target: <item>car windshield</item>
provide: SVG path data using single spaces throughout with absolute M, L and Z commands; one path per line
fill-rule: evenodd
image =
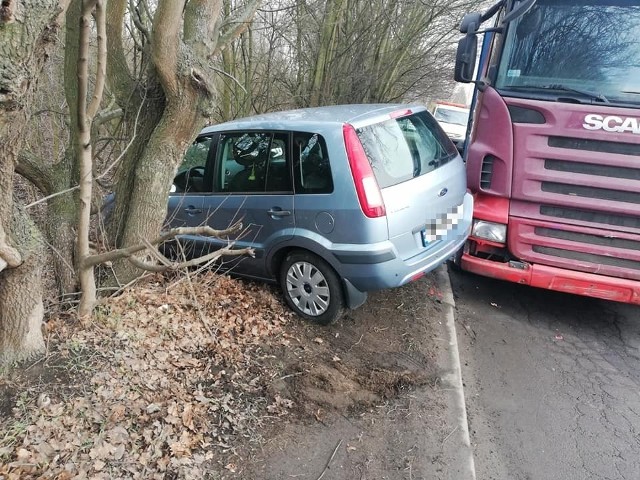
M 469 113 L 462 111 L 449 109 L 441 107 L 437 107 L 434 113 L 434 117 L 441 122 L 465 126 L 467 125 L 468 117 Z
M 640 103 L 640 7 L 635 0 L 538 0 L 529 12 L 509 24 L 505 45 L 498 72 L 496 87 L 500 90 L 517 92 L 521 95 L 542 93 L 546 95 L 555 93 L 590 102 Z

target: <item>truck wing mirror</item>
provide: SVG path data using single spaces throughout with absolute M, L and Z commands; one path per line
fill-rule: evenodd
M 454 74 L 455 81 L 463 83 L 469 83 L 473 81 L 473 76 L 475 68 L 477 49 L 477 36 L 473 33 L 467 33 L 463 38 L 459 40 L 456 55 Z
M 473 13 L 469 13 L 464 16 L 461 22 L 459 29 L 461 33 L 476 33 L 478 30 L 482 21 L 482 17 L 480 13 L 474 12 Z

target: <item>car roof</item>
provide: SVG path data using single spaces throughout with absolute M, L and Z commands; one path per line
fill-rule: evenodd
M 389 113 L 410 109 L 415 112 L 427 110 L 424 106 L 415 104 L 349 104 L 299 109 L 267 113 L 235 120 L 206 127 L 202 130 L 201 134 L 219 131 L 245 129 L 262 129 L 266 128 L 279 129 L 296 129 L 305 127 L 325 125 L 341 125 L 346 123 L 354 125 L 367 124 L 389 118 Z

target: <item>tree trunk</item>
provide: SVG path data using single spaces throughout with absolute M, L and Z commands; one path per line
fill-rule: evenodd
M 182 160 L 186 150 L 201 128 L 202 118 L 197 109 L 192 108 L 198 103 L 197 98 L 188 95 L 188 92 L 184 92 L 180 103 L 186 104 L 176 108 L 167 108 L 150 138 L 130 177 L 133 185 L 124 198 L 127 206 L 127 213 L 122 225 L 119 247 L 126 248 L 140 243 L 141 239 L 147 239 L 156 237 L 165 220 L 168 193 L 176 171 Z M 120 286 L 127 283 L 139 276 L 140 271 L 125 259 L 114 263 L 113 269 L 114 277 L 108 284 L 112 285 L 115 279 Z
M 135 179 L 137 164 L 144 155 L 147 146 L 162 116 L 165 106 L 164 94 L 158 84 L 145 95 L 141 88 L 137 88 L 133 96 L 138 98 L 143 97 L 140 101 L 123 104 L 125 108 L 125 120 L 126 129 L 130 132 L 136 131 L 135 139 L 126 151 L 117 171 L 114 189 L 116 204 L 107 226 L 107 234 L 112 247 L 122 246 L 122 241 L 125 225 L 131 208 L 128 198 L 137 183 Z
M 23 210 L 15 208 L 13 217 L 12 232 L 15 240 L 19 247 L 23 262 L 19 267 L 5 270 L 0 273 L 0 365 L 27 359 L 43 352 L 45 347 L 41 330 L 41 326 L 44 312 L 42 296 L 42 284 L 41 279 L 42 271 L 41 260 L 43 252 L 42 239 L 35 225 Z
M 119 169 L 113 230 L 117 248 L 126 248 L 157 236 L 164 222 L 171 183 L 184 154 L 211 112 L 213 93 L 211 79 L 214 75 L 211 59 L 247 28 L 258 6 L 259 0 L 250 0 L 241 8 L 234 11 L 234 17 L 222 19 L 223 2 L 218 0 L 158 0 L 150 31 L 141 24 L 141 35 L 149 41 L 149 65 L 142 79 L 133 80 L 124 53 L 122 21 L 126 13 L 126 0 L 109 1 L 107 20 L 109 51 L 108 77 L 111 90 L 115 93 L 118 103 L 126 110 L 128 119 L 134 119 L 136 134 L 132 145 Z M 113 263 L 112 277 L 106 283 L 123 285 L 133 280 L 142 273 L 125 259 Z M 146 94 L 142 100 L 143 110 L 132 110 L 130 100 L 141 92 Z M 148 108 L 153 115 L 144 115 Z M 136 88 L 137 83 L 147 88 Z
M 74 269 L 75 257 L 74 250 L 76 218 L 76 201 L 74 192 L 69 192 L 62 195 L 56 196 L 47 201 L 47 212 L 50 220 L 47 224 L 47 238 L 51 246 L 53 267 L 58 294 L 62 297 L 73 295 L 78 291 L 78 282 L 76 273 Z M 64 191 L 77 184 L 77 174 L 74 174 L 72 166 L 75 161 L 73 152 L 68 149 L 64 160 L 51 169 L 52 177 L 52 192 Z
M 36 87 L 35 82 L 47 57 L 47 48 L 55 35 L 59 16 L 66 6 L 66 1 L 50 0 L 4 0 L 0 20 L 0 139 L 0 243 L 0 255 L 8 266 L 0 272 L 0 363 L 6 363 L 27 358 L 41 352 L 45 348 L 40 327 L 43 317 L 41 272 L 42 250 L 42 240 L 37 229 L 24 212 L 13 208 L 13 179 L 17 157 L 22 144 L 29 98 Z

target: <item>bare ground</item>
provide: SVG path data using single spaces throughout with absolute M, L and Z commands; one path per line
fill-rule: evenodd
M 300 321 L 286 310 L 275 288 L 213 277 L 184 282 L 169 289 L 159 281 L 128 293 L 99 311 L 94 324 L 81 326 L 58 317 L 48 323 L 49 353 L 44 359 L 0 375 L 0 480 L 18 478 L 193 478 L 230 479 L 427 479 L 452 478 L 447 445 L 454 441 L 455 426 L 447 412 L 448 395 L 440 380 L 444 372 L 439 370 L 446 348 L 441 297 L 433 274 L 407 286 L 370 295 L 369 301 L 334 325 L 324 328 Z

